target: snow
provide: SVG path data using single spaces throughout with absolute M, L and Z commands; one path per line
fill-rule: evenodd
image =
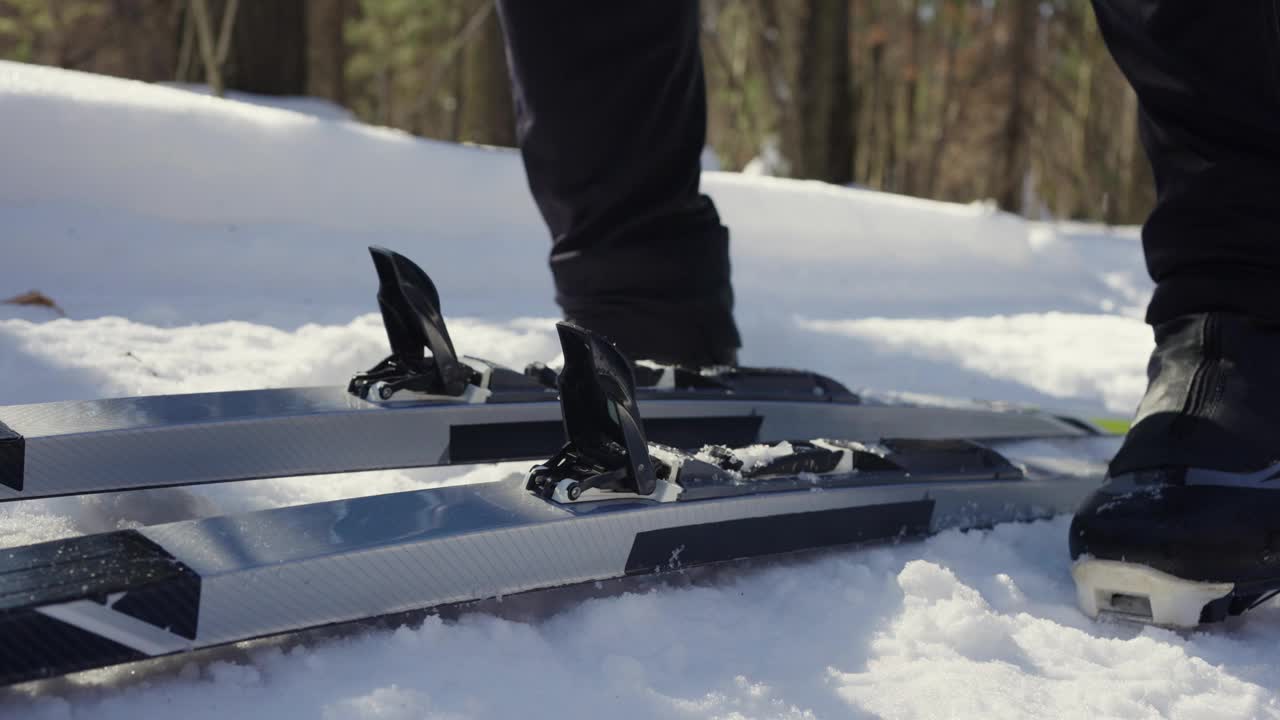
M 304 114 L 327 120 L 354 120 L 354 114 L 349 110 L 331 101 L 321 98 L 302 96 L 270 96 L 227 89 L 224 94 L 224 100 L 282 109 Z M 206 96 L 212 94 L 209 86 L 203 84 L 174 82 L 163 82 L 158 84 Z
M 615 717 L 619 718 L 1036 717 L 1277 717 L 1280 608 L 1264 606 L 1244 622 L 1187 634 L 1089 620 L 1076 608 L 1065 546 L 1066 517 L 895 545 L 794 558 L 699 580 L 677 576 L 643 591 L 580 601 L 534 622 L 479 615 L 183 661 L 165 672 L 106 671 L 0 692 L 0 717 L 42 720 L 173 717 L 396 718 Z M 383 355 L 386 342 L 372 304 L 376 283 L 363 246 L 383 243 L 418 261 L 437 280 L 458 350 L 513 365 L 557 356 L 546 238 L 515 153 L 430 142 L 332 117 L 206 97 L 186 90 L 0 62 L 0 223 L 0 298 L 37 288 L 67 309 L 68 320 L 40 308 L 0 305 L 0 403 L 342 382 Z M 1024 222 L 982 204 L 953 205 L 803 182 L 711 172 L 704 179 L 733 232 L 734 269 L 747 363 L 808 366 L 859 388 L 963 404 L 969 397 L 1032 404 L 1093 416 L 1130 414 L 1141 391 L 1151 334 L 1139 319 L 1149 291 L 1135 229 Z M 178 519 L 440 484 L 497 481 L 527 468 L 514 465 L 378 472 L 41 501 L 0 506 L 0 546 Z
M 1059 407 L 1085 400 L 1123 417 L 1137 405 L 1145 388 L 1145 376 L 1132 372 L 1135 358 L 1145 357 L 1153 347 L 1149 328 L 1126 317 L 1053 312 L 1041 314 L 998 315 L 987 317 L 830 320 L 802 320 L 802 326 L 814 331 L 869 341 L 882 356 L 905 355 L 911 358 L 960 367 L 974 372 L 978 378 L 1005 378 L 1062 400 Z M 956 392 L 977 396 L 983 393 L 957 386 L 953 376 L 935 380 L 923 376 L 912 384 L 921 391 Z
M 781 442 L 773 445 L 759 444 L 731 450 L 734 458 L 741 463 L 740 472 L 747 472 L 766 464 L 776 459 L 793 454 L 794 449 L 790 442 Z M 698 459 L 714 465 L 719 465 L 717 457 L 708 452 L 705 449 L 694 456 Z

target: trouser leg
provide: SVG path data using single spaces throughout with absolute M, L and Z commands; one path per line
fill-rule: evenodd
M 699 192 L 700 158 L 706 131 L 705 87 L 699 46 L 698 3 L 685 0 L 646 0 L 642 2 L 599 2 L 595 0 L 499 0 L 498 7 L 506 36 L 517 112 L 517 133 L 532 194 L 554 238 L 550 260 L 558 301 L 566 316 L 609 337 L 633 356 L 701 364 L 726 362 L 740 343 L 733 319 L 727 233 L 711 200 Z
M 1146 317 L 1153 326 L 1192 312 L 1232 311 L 1267 320 L 1280 320 L 1280 4 L 1272 0 L 1231 0 L 1223 3 L 1174 0 L 1093 0 L 1100 28 L 1119 66 L 1139 94 L 1140 133 L 1155 174 L 1158 201 L 1144 227 L 1143 240 L 1148 269 L 1157 286 Z

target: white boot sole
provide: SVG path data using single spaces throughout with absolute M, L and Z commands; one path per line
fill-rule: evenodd
M 1209 603 L 1227 596 L 1234 590 L 1234 583 L 1217 583 L 1186 580 L 1139 564 L 1090 558 L 1085 556 L 1073 564 L 1072 573 L 1076 586 L 1079 606 L 1090 618 L 1106 614 L 1150 624 L 1181 628 L 1193 628 L 1199 625 L 1202 609 Z

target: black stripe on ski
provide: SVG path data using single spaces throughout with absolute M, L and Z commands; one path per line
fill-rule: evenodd
M 925 536 L 929 531 L 935 502 L 927 500 L 873 505 L 715 522 L 642 532 L 637 535 L 626 563 L 626 573 L 630 575 L 796 551 L 906 537 Z
M 36 608 L 89 599 L 105 605 L 110 600 L 112 610 L 189 639 L 196 638 L 201 577 L 158 545 L 133 529 L 109 533 L 58 540 L 0 551 L 0 617 L 8 619 Z
M 146 659 L 148 655 L 90 632 L 31 610 L 0 613 L 0 686 L 62 675 L 82 670 L 104 667 Z
M 25 438 L 0 421 L 0 485 L 4 485 L 18 491 L 23 489 L 25 459 Z
M 451 426 L 449 432 L 448 461 L 452 463 L 493 462 L 522 458 L 526 459 L 541 458 L 554 454 L 564 442 L 564 432 L 562 423 L 558 421 L 535 421 L 530 422 L 490 423 Z
M 448 456 L 451 463 L 492 462 L 516 459 L 541 459 L 556 453 L 566 441 L 563 423 L 558 421 L 451 425 Z M 744 446 L 757 443 L 763 419 L 760 415 L 645 419 L 645 435 L 650 441 L 679 448 L 697 448 L 706 445 Z
M 199 575 L 139 532 L 129 530 L 54 541 L 0 551 L 0 657 L 0 684 L 8 684 L 142 659 L 148 654 L 62 619 L 50 617 L 40 610 L 80 601 L 100 604 L 105 610 L 143 622 L 175 636 L 195 640 L 198 623 L 201 581 Z
M 945 474 L 990 473 L 996 478 L 1021 477 L 1022 472 L 999 453 L 977 442 L 960 439 L 931 439 L 897 438 L 884 440 L 880 443 L 892 452 L 891 460 L 908 473 L 923 474 Z

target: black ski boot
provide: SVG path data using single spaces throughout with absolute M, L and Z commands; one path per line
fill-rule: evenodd
M 1280 325 L 1256 321 L 1241 315 L 1214 312 L 1181 317 L 1155 328 L 1157 346 L 1148 367 L 1149 385 L 1132 428 L 1110 466 L 1107 481 L 1082 504 L 1071 525 L 1069 542 L 1079 603 L 1086 614 L 1113 613 L 1160 625 L 1190 627 L 1244 612 L 1280 590 Z

